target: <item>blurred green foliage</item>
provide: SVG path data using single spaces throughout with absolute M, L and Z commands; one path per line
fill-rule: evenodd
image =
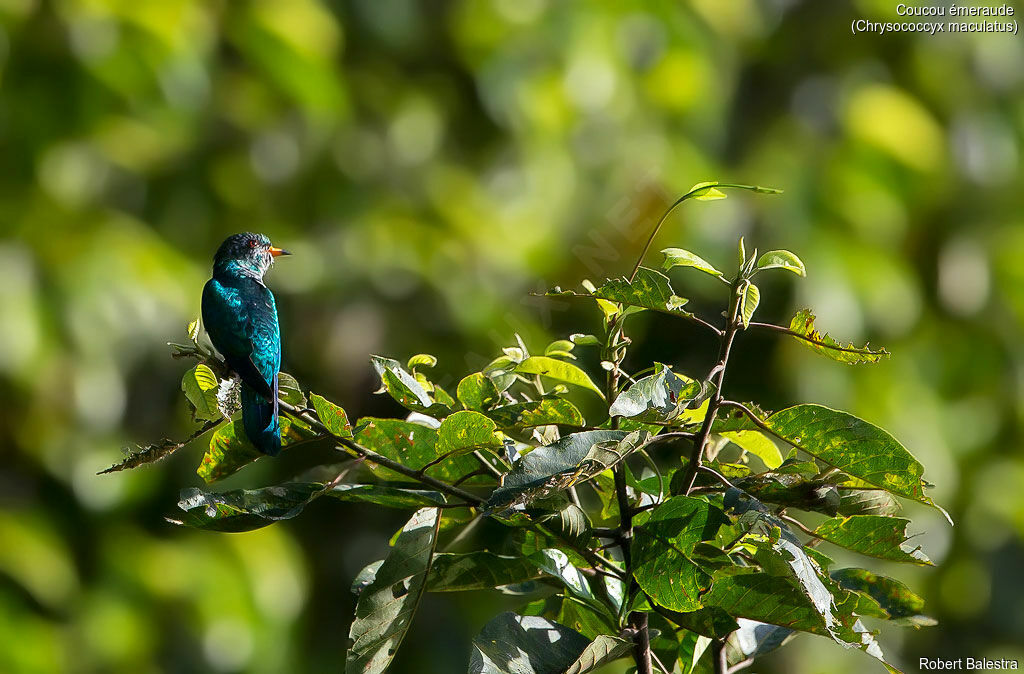
M 0 382 L 0 635 L 0 672 L 320 671 L 337 669 L 354 602 L 347 585 L 402 522 L 368 505 L 317 503 L 301 520 L 247 534 L 222 536 L 173 529 L 163 521 L 182 486 L 200 484 L 193 470 L 202 447 L 183 450 L 159 468 L 103 477 L 94 473 L 119 459 L 119 446 L 194 429 L 179 393 L 183 364 L 169 359 L 163 342 L 182 340 L 182 327 L 195 316 L 212 252 L 226 234 L 259 230 L 296 253 L 269 275 L 281 310 L 285 369 L 358 415 L 395 412 L 389 400 L 367 396 L 375 382 L 366 354 L 438 354 L 437 379 L 478 368 L 518 332 L 535 348 L 592 318 L 574 305 L 528 295 L 549 286 L 627 273 L 658 213 L 683 189 L 710 176 L 782 186 L 787 194 L 770 200 L 742 197 L 673 215 L 654 245 L 684 244 L 723 268 L 738 234 L 761 249 L 790 247 L 808 264 L 809 282 L 772 281 L 759 315 L 780 320 L 802 305 L 816 307 L 819 328 L 861 343 L 870 337 L 895 355 L 873 369 L 845 368 L 770 337 L 748 340 L 735 355 L 728 386 L 781 407 L 796 399 L 820 400 L 891 429 L 921 459 L 959 526 L 950 529 L 928 509 L 912 514 L 937 568 L 911 572 L 940 626 L 881 640 L 898 665 L 927 657 L 1024 657 L 1024 461 L 1019 450 L 1024 411 L 1024 197 L 1020 170 L 1024 123 L 1024 43 L 1010 35 L 849 35 L 852 18 L 894 19 L 896 3 L 762 0 L 559 3 L 547 0 L 248 1 L 0 0 Z M 428 595 L 394 670 L 462 671 L 472 634 L 503 605 L 491 595 L 465 599 Z M 679 368 L 704 370 L 705 339 L 653 314 L 636 320 L 634 359 L 675 352 Z M 856 654 L 836 656 L 824 639 L 806 638 L 774 657 L 775 671 L 860 671 Z M 290 474 L 287 462 L 262 462 L 246 475 L 248 484 Z M 678 286 L 699 307 L 711 297 L 713 280 Z

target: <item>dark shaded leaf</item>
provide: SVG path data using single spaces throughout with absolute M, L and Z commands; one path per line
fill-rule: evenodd
M 799 342 L 812 350 L 841 363 L 850 364 L 872 364 L 877 363 L 891 355 L 884 349 L 871 350 L 867 347 L 857 347 L 852 344 L 842 344 L 827 334 L 817 331 L 814 326 L 815 315 L 808 309 L 804 309 L 797 312 L 791 321 L 789 328 L 795 333 Z
M 300 409 L 307 407 L 307 399 L 295 377 L 285 372 L 280 372 L 278 376 L 279 398 L 284 401 Z
M 584 674 L 595 671 L 607 664 L 626 656 L 629 652 L 632 646 L 631 642 L 615 636 L 601 634 L 596 637 L 583 651 L 575 662 L 566 670 L 565 674 Z
M 220 424 L 222 420 L 209 421 L 183 441 L 177 441 L 165 438 L 158 443 L 138 448 L 134 451 L 124 450 L 128 453 L 121 462 L 99 472 L 96 474 L 105 474 L 135 468 L 142 465 L 155 462 L 167 457 L 174 452 L 190 443 L 205 433 L 215 428 Z
M 899 581 L 888 577 L 878 575 L 864 569 L 846 568 L 832 572 L 831 576 L 845 589 L 866 594 L 878 603 L 891 619 L 905 619 L 918 626 L 935 625 L 935 620 L 921 614 L 925 605 L 924 600 Z
M 280 485 L 255 489 L 235 490 L 221 493 L 207 492 L 192 488 L 182 490 L 178 506 L 184 513 L 179 520 L 170 519 L 175 523 L 206 530 L 237 532 L 257 529 L 277 521 L 292 518 L 299 514 L 306 505 L 324 492 L 324 485 L 319 483 L 286 483 Z
M 574 664 L 589 643 L 588 639 L 577 632 L 559 624 L 537 616 L 522 616 L 506 611 L 493 618 L 474 639 L 469 668 L 469 674 L 559 674 Z
M 748 493 L 763 502 L 833 515 L 837 514 L 840 503 L 840 495 L 835 485 L 821 480 L 808 479 L 802 474 L 794 474 L 769 472 L 738 479 L 736 484 Z
M 378 674 L 388 667 L 408 629 L 423 592 L 435 547 L 441 509 L 425 508 L 416 512 L 403 528 L 389 554 L 377 571 L 373 581 L 360 593 L 349 635 L 350 647 L 346 655 L 345 674 Z
M 438 492 L 418 489 L 408 489 L 376 484 L 354 484 L 340 483 L 328 490 L 322 495 L 348 502 L 359 502 L 394 508 L 405 508 L 410 509 L 442 505 L 446 502 L 444 496 Z
M 819 524 L 814 534 L 831 543 L 868 556 L 894 561 L 931 565 L 931 562 L 919 547 L 911 548 L 905 545 L 907 539 L 906 528 L 911 523 L 908 519 L 871 515 L 857 515 L 848 517 L 836 517 Z
M 446 592 L 494 589 L 503 586 L 521 583 L 540 578 L 544 575 L 535 562 L 522 557 L 505 556 L 486 551 L 477 551 L 463 554 L 447 553 L 439 553 L 434 556 L 428 581 L 427 590 L 433 592 Z
M 721 526 L 730 522 L 722 511 L 700 498 L 677 496 L 669 499 L 655 509 L 648 521 L 634 530 L 633 563 L 633 575 L 644 592 L 660 605 L 678 612 L 694 611 L 701 608 L 700 595 L 708 589 L 712 577 L 691 560 L 694 548 L 700 542 L 713 539 Z

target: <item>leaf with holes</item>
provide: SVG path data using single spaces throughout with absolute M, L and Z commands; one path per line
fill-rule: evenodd
M 928 557 L 921 551 L 920 547 L 910 548 L 905 544 L 907 540 L 906 528 L 911 521 L 906 519 L 871 515 L 856 515 L 848 517 L 835 517 L 820 524 L 815 531 L 815 535 L 829 542 L 865 555 L 882 559 L 926 565 L 933 565 Z
M 610 279 L 594 291 L 594 297 L 631 306 L 677 315 L 691 315 L 681 308 L 689 301 L 675 294 L 667 276 L 661 272 L 641 266 L 632 282 L 625 278 Z
M 364 446 L 373 448 L 377 452 L 412 469 L 421 469 L 440 457 L 437 449 L 438 431 L 425 425 L 401 420 L 367 417 L 359 420 L 355 440 Z M 426 474 L 447 481 L 454 481 L 476 470 L 477 462 L 470 456 L 456 456 L 445 458 L 426 469 Z M 372 463 L 370 468 L 379 478 L 392 480 L 409 481 L 407 477 Z
M 884 348 L 875 350 L 866 347 L 857 347 L 852 344 L 843 344 L 826 333 L 822 333 L 814 328 L 815 315 L 810 309 L 804 309 L 797 312 L 791 321 L 789 328 L 799 342 L 812 350 L 833 360 L 847 364 L 876 364 L 890 355 Z
M 502 429 L 514 429 L 519 430 L 548 425 L 584 426 L 585 422 L 583 415 L 578 408 L 569 401 L 562 398 L 544 398 L 540 400 L 504 405 L 483 412 Z

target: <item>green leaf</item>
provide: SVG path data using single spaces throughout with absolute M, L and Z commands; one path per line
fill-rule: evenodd
M 241 419 L 220 426 L 211 437 L 209 446 L 197 470 L 197 474 L 207 483 L 211 483 L 231 475 L 250 463 L 267 456 L 254 447 L 245 435 Z M 280 417 L 282 447 L 286 449 L 290 446 L 317 437 L 315 433 L 306 426 L 287 417 Z
M 463 378 L 458 385 L 456 395 L 460 402 L 468 409 L 478 411 L 484 411 L 498 401 L 500 397 L 500 392 L 491 378 L 480 372 L 476 372 Z
M 818 332 L 814 326 L 815 316 L 811 310 L 804 309 L 797 312 L 791 321 L 789 329 L 794 333 L 794 337 L 802 344 L 814 351 L 840 363 L 851 364 L 872 364 L 877 363 L 891 355 L 884 349 L 872 350 L 867 347 L 856 347 L 852 344 L 842 344 L 827 334 Z
M 749 494 L 762 502 L 832 515 L 837 514 L 840 503 L 840 497 L 836 485 L 820 480 L 807 479 L 805 474 L 769 472 L 738 479 L 735 483 Z
M 696 183 L 689 191 L 687 196 L 692 199 L 700 201 L 706 201 L 723 199 L 728 198 L 726 194 L 714 187 L 720 183 L 716 181 Z
M 868 556 L 894 561 L 930 565 L 932 563 L 919 547 L 910 549 L 904 544 L 907 540 L 906 529 L 911 520 L 900 518 L 870 515 L 856 515 L 848 517 L 836 517 L 819 524 L 814 534 L 831 543 Z
M 431 368 L 435 367 L 438 361 L 435 356 L 428 354 L 416 354 L 407 360 L 407 368 L 410 370 L 414 370 L 418 367 L 424 367 Z
M 526 359 L 514 367 L 514 372 L 521 374 L 541 375 L 555 380 L 585 388 L 596 393 L 603 399 L 604 395 L 585 372 L 574 364 L 546 356 L 534 356 Z
M 773 250 L 765 253 L 760 257 L 757 263 L 757 270 L 760 271 L 778 268 L 790 271 L 800 276 L 805 277 L 806 273 L 804 265 L 800 259 L 793 253 L 787 250 Z
M 747 281 L 741 295 L 739 313 L 744 328 L 747 328 L 759 303 L 760 299 L 759 289 L 754 284 Z
M 575 343 L 569 340 L 563 340 L 557 340 L 549 344 L 545 349 L 544 355 L 552 357 L 561 357 L 574 359 L 576 357 L 570 352 L 575 348 Z
M 422 424 L 400 420 L 364 417 L 357 424 L 356 440 L 361 444 L 412 469 L 420 469 L 441 456 L 437 451 L 438 431 Z M 470 456 L 447 457 L 426 470 L 426 474 L 449 482 L 454 481 L 476 470 L 477 462 Z M 411 479 L 381 466 L 367 462 L 374 474 L 383 479 L 406 481 Z
M 523 557 L 505 556 L 486 551 L 477 551 L 463 554 L 449 553 L 436 553 L 432 563 L 427 589 L 431 592 L 449 592 L 479 590 L 491 590 L 504 586 L 522 583 L 540 578 L 544 575 L 536 563 Z
M 126 455 L 122 461 L 98 472 L 97 475 L 106 474 L 134 468 L 161 460 L 190 443 L 205 433 L 218 426 L 222 421 L 209 421 L 184 440 L 178 441 L 167 438 L 144 447 L 139 446 L 134 450 L 124 449 Z
M 218 493 L 191 488 L 182 490 L 178 506 L 184 513 L 180 519 L 167 518 L 176 524 L 214 531 L 235 532 L 249 531 L 263 527 L 280 520 L 289 519 L 299 514 L 306 505 L 324 492 L 324 485 L 319 483 L 286 483 L 271 487 L 237 490 Z
M 345 410 L 317 394 L 311 392 L 310 401 L 321 423 L 335 436 L 343 438 L 353 438 L 352 427 Z
M 719 434 L 749 453 L 754 455 L 761 459 L 770 470 L 774 470 L 782 464 L 783 460 L 781 453 L 775 443 L 759 431 L 727 431 Z
M 301 409 L 307 407 L 307 400 L 296 378 L 289 374 L 281 371 L 278 376 L 279 399 Z
M 896 440 L 884 430 L 850 414 L 818 405 L 806 404 L 788 408 L 772 415 L 765 420 L 766 426 L 781 439 L 832 466 L 873 486 L 935 507 L 945 514 L 931 499 L 924 495 L 923 466 Z
M 607 461 L 613 464 L 636 446 L 617 448 L 627 437 L 626 431 L 598 430 L 571 434 L 549 445 L 535 449 L 517 461 L 510 472 L 504 475 L 501 486 L 494 490 L 486 504 L 489 509 L 502 509 L 561 491 L 587 479 L 609 467 Z M 614 448 L 605 447 L 605 443 L 611 444 Z
M 668 277 L 658 271 L 641 266 L 632 282 L 625 278 L 609 279 L 593 293 L 598 298 L 610 301 L 676 315 L 691 315 L 681 308 L 689 301 L 674 294 Z
M 438 430 L 437 452 L 439 456 L 446 455 L 457 456 L 481 449 L 500 449 L 503 441 L 495 435 L 496 423 L 479 412 L 466 410 L 456 412 L 444 419 Z
M 838 514 L 850 516 L 865 514 L 869 515 L 890 516 L 894 515 L 900 511 L 900 504 L 890 493 L 874 489 L 839 489 L 841 498 Z
M 564 674 L 584 674 L 595 671 L 607 664 L 626 656 L 629 652 L 632 646 L 631 642 L 615 636 L 602 634 L 597 636 L 583 651 L 575 662 L 566 670 Z
M 581 634 L 562 625 L 537 616 L 522 616 L 506 611 L 493 618 L 473 640 L 473 647 L 468 670 L 470 674 L 552 674 L 563 672 L 574 664 L 590 642 Z
M 415 377 L 404 369 L 399 362 L 393 359 L 375 355 L 371 355 L 370 359 L 373 367 L 381 378 L 383 387 L 391 397 L 409 410 L 436 417 L 444 416 L 451 409 L 446 405 L 432 400 L 428 392 Z
M 645 423 L 668 423 L 678 418 L 682 411 L 698 402 L 706 389 L 701 383 L 675 373 L 667 366 L 660 363 L 655 363 L 655 373 L 639 380 L 618 396 L 609 409 L 610 416 L 618 416 L 630 418 Z
M 600 605 L 591 588 L 586 576 L 572 563 L 564 552 L 555 548 L 547 548 L 530 555 L 530 560 L 536 564 L 545 573 L 561 581 L 573 595 L 590 604 Z
M 362 592 L 359 597 L 349 635 L 351 645 L 346 656 L 345 674 L 377 674 L 384 671 L 392 660 L 408 629 L 423 592 L 435 547 L 441 511 L 436 508 L 425 508 L 416 512 L 403 528 L 387 558 L 377 571 L 374 579 Z
M 730 645 L 737 649 L 740 656 L 737 660 L 755 659 L 768 654 L 780 647 L 794 635 L 794 631 L 787 628 L 751 620 L 741 618 L 737 621 L 740 628 L 730 636 Z
M 483 411 L 502 429 L 524 429 L 552 424 L 582 427 L 585 423 L 584 417 L 577 407 L 567 400 L 560 398 L 544 398 L 540 400 L 506 405 Z
M 697 610 L 702 606 L 700 595 L 710 587 L 711 577 L 691 560 L 694 548 L 700 542 L 713 539 L 721 526 L 730 522 L 722 511 L 700 498 L 677 496 L 669 499 L 655 509 L 648 521 L 634 530 L 633 563 L 633 575 L 640 587 L 658 604 L 674 611 L 685 612 Z
M 713 276 L 722 277 L 724 274 L 704 259 L 689 251 L 678 248 L 668 248 L 661 251 L 665 258 L 662 269 L 667 270 L 677 267 L 691 267 L 697 269 Z
M 438 492 L 427 490 L 400 488 L 377 484 L 357 484 L 341 483 L 325 491 L 323 495 L 347 502 L 359 502 L 394 508 L 411 509 L 436 506 L 445 504 L 445 498 Z
M 222 420 L 224 416 L 218 406 L 218 391 L 220 383 L 217 377 L 209 366 L 200 363 L 185 373 L 182 379 L 181 388 L 193 408 L 193 417 L 198 420 L 211 421 Z
M 924 600 L 900 582 L 894 579 L 878 575 L 866 570 L 857 568 L 846 568 L 835 571 L 831 575 L 844 589 L 868 595 L 878 603 L 891 619 L 906 619 L 913 624 L 922 626 L 935 624 L 935 620 L 921 614 L 925 605 Z

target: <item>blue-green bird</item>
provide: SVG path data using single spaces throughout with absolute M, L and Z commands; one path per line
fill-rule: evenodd
M 272 456 L 278 454 L 282 446 L 278 413 L 278 376 L 281 358 L 281 338 L 274 294 L 264 285 L 263 278 L 277 256 L 288 255 L 287 251 L 274 247 L 264 234 L 242 233 L 230 236 L 221 244 L 214 257 L 212 278 L 204 286 L 202 298 L 202 317 L 204 326 L 214 346 L 224 357 L 227 364 L 241 379 L 241 403 L 243 427 L 248 438 L 259 451 Z

